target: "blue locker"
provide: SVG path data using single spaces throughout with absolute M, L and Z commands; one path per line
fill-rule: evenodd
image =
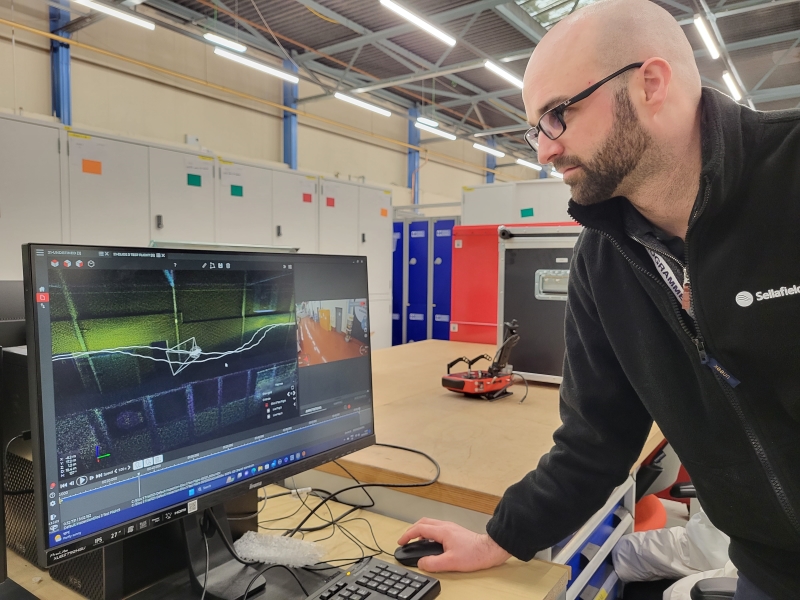
M 402 329 L 404 269 L 404 226 L 404 222 L 393 222 L 393 272 L 392 295 L 392 345 L 398 345 L 403 343 L 402 334 Z
M 406 321 L 406 338 L 408 342 L 428 339 L 428 277 L 429 245 L 428 233 L 429 223 L 427 220 L 408 223 L 408 301 Z
M 433 279 L 432 310 L 433 316 L 432 339 L 449 340 L 451 295 L 452 257 L 452 231 L 455 224 L 455 219 L 434 221 L 433 226 Z

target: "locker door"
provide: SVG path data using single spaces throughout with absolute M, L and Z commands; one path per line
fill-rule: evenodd
M 214 192 L 215 160 L 209 156 L 202 156 L 157 148 L 149 148 L 150 180 L 150 202 L 152 238 L 156 240 L 214 242 Z
M 408 342 L 428 339 L 428 231 L 428 221 L 416 221 L 408 224 L 408 297 L 406 331 L 406 338 Z
M 317 253 L 319 248 L 318 231 L 318 218 L 317 177 L 289 171 L 275 170 L 273 174 L 273 243 L 278 246 L 297 247 L 301 253 Z
M 216 242 L 226 244 L 239 244 L 272 245 L 273 241 L 272 212 L 272 171 L 268 169 L 220 161 L 216 210 Z
M 404 258 L 404 244 L 403 239 L 404 222 L 393 222 L 393 251 L 392 260 L 393 264 L 392 287 L 392 345 L 399 345 L 403 343 L 402 329 L 403 301 L 404 267 L 405 263 Z
M 147 246 L 151 239 L 150 214 L 148 148 L 143 145 L 69 132 L 68 137 L 69 156 L 70 230 L 70 241 L 75 244 Z
M 433 300 L 432 305 L 433 319 L 432 328 L 432 339 L 449 340 L 450 311 L 452 267 L 452 231 L 456 221 L 452 219 L 435 221 L 433 225 Z
M 320 181 L 319 234 L 319 252 L 323 254 L 358 255 L 358 210 L 359 202 L 358 197 L 359 191 L 357 186 L 328 180 L 321 177 Z
M 370 294 L 376 294 L 388 297 L 392 292 L 392 250 L 391 193 L 386 190 L 362 187 L 359 191 L 359 223 L 360 227 L 359 244 L 359 254 L 367 257 L 369 285 Z
M 0 119 L 0 254 L 4 258 L 0 264 L 0 280 L 22 280 L 21 244 L 37 241 L 55 243 L 62 243 L 61 218 L 61 178 L 58 140 L 59 130 L 53 127 L 48 127 L 7 119 Z

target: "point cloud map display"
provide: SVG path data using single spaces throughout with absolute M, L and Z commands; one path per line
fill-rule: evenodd
M 226 271 L 116 270 L 53 270 L 50 285 L 52 357 L 60 479 L 136 461 L 157 461 L 163 453 L 255 428 L 298 414 L 287 391 L 297 384 L 297 318 L 295 314 L 294 274 L 279 267 L 275 270 Z

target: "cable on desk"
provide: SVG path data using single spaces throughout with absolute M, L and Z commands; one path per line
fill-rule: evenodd
M 258 503 L 264 503 L 256 512 L 245 516 L 233 517 L 227 517 L 227 521 L 242 521 L 251 519 L 257 517 L 263 511 L 266 506 L 266 502 L 267 498 L 265 497 L 258 497 Z
M 519 377 L 525 385 L 525 393 L 519 403 L 525 402 L 524 401 L 527 397 L 529 390 L 529 386 L 527 381 L 521 373 L 517 372 L 512 372 L 512 380 L 513 382 L 513 376 L 515 375 Z M 512 384 L 512 382 L 509 382 L 509 385 L 503 390 L 504 392 L 510 388 Z
M 306 596 L 310 594 L 305 588 L 302 583 L 292 570 L 284 565 L 279 565 L 269 565 L 257 573 L 250 582 L 247 587 L 243 596 L 246 600 L 250 590 L 257 580 L 257 579 L 268 571 L 274 568 L 283 568 L 292 576 Z
M 212 520 L 223 543 L 228 551 L 235 560 L 241 564 L 248 566 L 259 564 L 262 564 L 258 561 L 246 561 L 240 557 L 231 543 L 224 534 L 222 529 L 217 519 L 212 510 L 208 509 L 207 508 L 206 513 Z
M 210 554 L 207 535 L 204 527 L 201 526 L 201 530 L 203 537 L 205 545 L 205 555 L 206 559 L 205 563 L 205 572 L 202 592 L 200 600 L 204 600 L 206 595 L 207 586 L 208 578 L 210 570 Z
M 330 500 L 343 493 L 355 489 L 363 489 L 369 487 L 400 488 L 413 488 L 430 486 L 437 482 L 441 472 L 441 468 L 437 461 L 425 452 L 419 450 L 391 444 L 377 443 L 376 446 L 386 447 L 411 452 L 422 456 L 429 460 L 434 466 L 436 470 L 435 476 L 427 482 L 413 483 L 360 483 L 356 485 L 343 488 L 335 492 L 329 494 L 315 507 L 310 512 L 294 529 L 284 534 L 290 538 L 303 529 L 303 526 L 316 512 L 321 506 Z M 352 509 L 349 514 L 356 509 Z

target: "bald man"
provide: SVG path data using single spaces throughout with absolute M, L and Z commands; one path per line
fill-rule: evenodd
M 562 425 L 554 436 L 555 444 L 536 469 L 506 491 L 483 535 L 450 523 L 424 519 L 408 529 L 399 544 L 421 536 L 442 542 L 445 553 L 419 561 L 425 571 L 471 571 L 499 565 L 512 555 L 525 561 L 577 530 L 625 480 L 655 420 L 690 473 L 702 505 L 716 526 L 731 537 L 730 556 L 741 574 L 736 599 L 800 599 L 800 203 L 800 110 L 756 113 L 714 90 L 702 88 L 690 45 L 673 16 L 647 0 L 605 0 L 576 12 L 556 25 L 537 46 L 525 73 L 523 96 L 531 129 L 525 137 L 542 163 L 553 163 L 571 189 L 570 213 L 585 228 L 578 241 L 570 275 L 565 332 L 567 346 L 560 397 Z

